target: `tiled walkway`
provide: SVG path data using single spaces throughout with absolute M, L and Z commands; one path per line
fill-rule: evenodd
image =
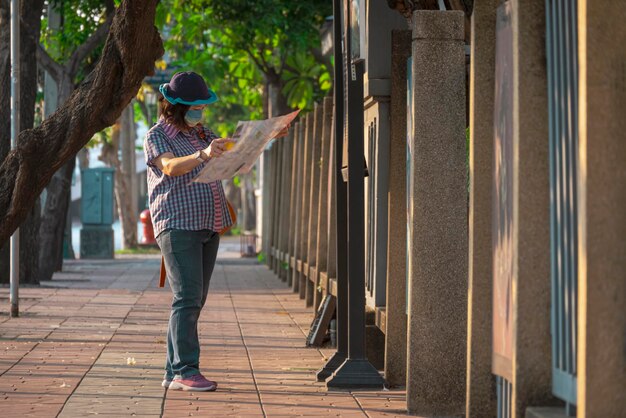
M 220 417 L 367 416 L 371 417 L 404 415 L 404 392 L 327 392 L 323 383 L 316 383 L 314 373 L 333 352 L 304 347 L 304 340 L 312 314 L 310 309 L 265 267 L 241 259 L 223 250 L 213 277 L 208 301 L 200 320 L 201 347 L 201 368 L 208 377 L 219 382 L 219 391 L 208 393 L 165 391 L 161 386 L 165 349 L 165 332 L 169 312 L 170 290 L 156 287 L 156 273 L 159 261 L 156 257 L 126 258 L 110 261 L 78 261 L 67 263 L 65 272 L 56 275 L 53 281 L 39 288 L 21 288 L 20 293 L 21 318 L 8 318 L 8 288 L 0 289 L 0 416 L 82 417 L 97 415 L 111 416 Z

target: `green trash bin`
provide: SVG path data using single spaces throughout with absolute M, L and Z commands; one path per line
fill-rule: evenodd
M 114 219 L 114 169 L 106 167 L 85 169 L 81 171 L 81 219 L 82 225 L 80 236 L 80 257 L 96 259 L 114 259 L 114 233 L 112 226 Z

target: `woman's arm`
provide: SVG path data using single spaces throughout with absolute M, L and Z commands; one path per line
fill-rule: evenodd
M 188 173 L 203 162 L 196 158 L 196 154 L 180 157 L 175 157 L 173 153 L 168 152 L 161 155 L 154 160 L 154 165 L 158 168 L 165 174 L 169 176 L 180 176 Z
M 169 176 L 178 176 L 185 175 L 210 158 L 220 157 L 226 148 L 226 144 L 234 142 L 231 138 L 219 138 L 213 140 L 209 146 L 200 152 L 198 159 L 198 152 L 187 156 L 175 157 L 173 153 L 167 152 L 154 159 L 154 165 L 164 173 Z

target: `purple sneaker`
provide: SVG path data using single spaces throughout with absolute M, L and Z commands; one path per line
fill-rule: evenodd
M 217 383 L 209 380 L 205 378 L 202 374 L 198 374 L 185 378 L 179 376 L 175 377 L 169 386 L 169 390 L 201 391 L 215 391 L 217 388 Z

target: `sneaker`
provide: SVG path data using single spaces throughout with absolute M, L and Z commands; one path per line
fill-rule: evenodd
M 164 378 L 164 380 L 162 382 L 161 386 L 165 388 L 169 388 L 172 381 L 172 380 L 168 378 Z
M 185 378 L 179 376 L 175 377 L 173 381 L 170 383 L 169 388 L 171 390 L 200 391 L 215 391 L 217 388 L 217 383 L 206 379 L 202 374 L 198 374 Z

